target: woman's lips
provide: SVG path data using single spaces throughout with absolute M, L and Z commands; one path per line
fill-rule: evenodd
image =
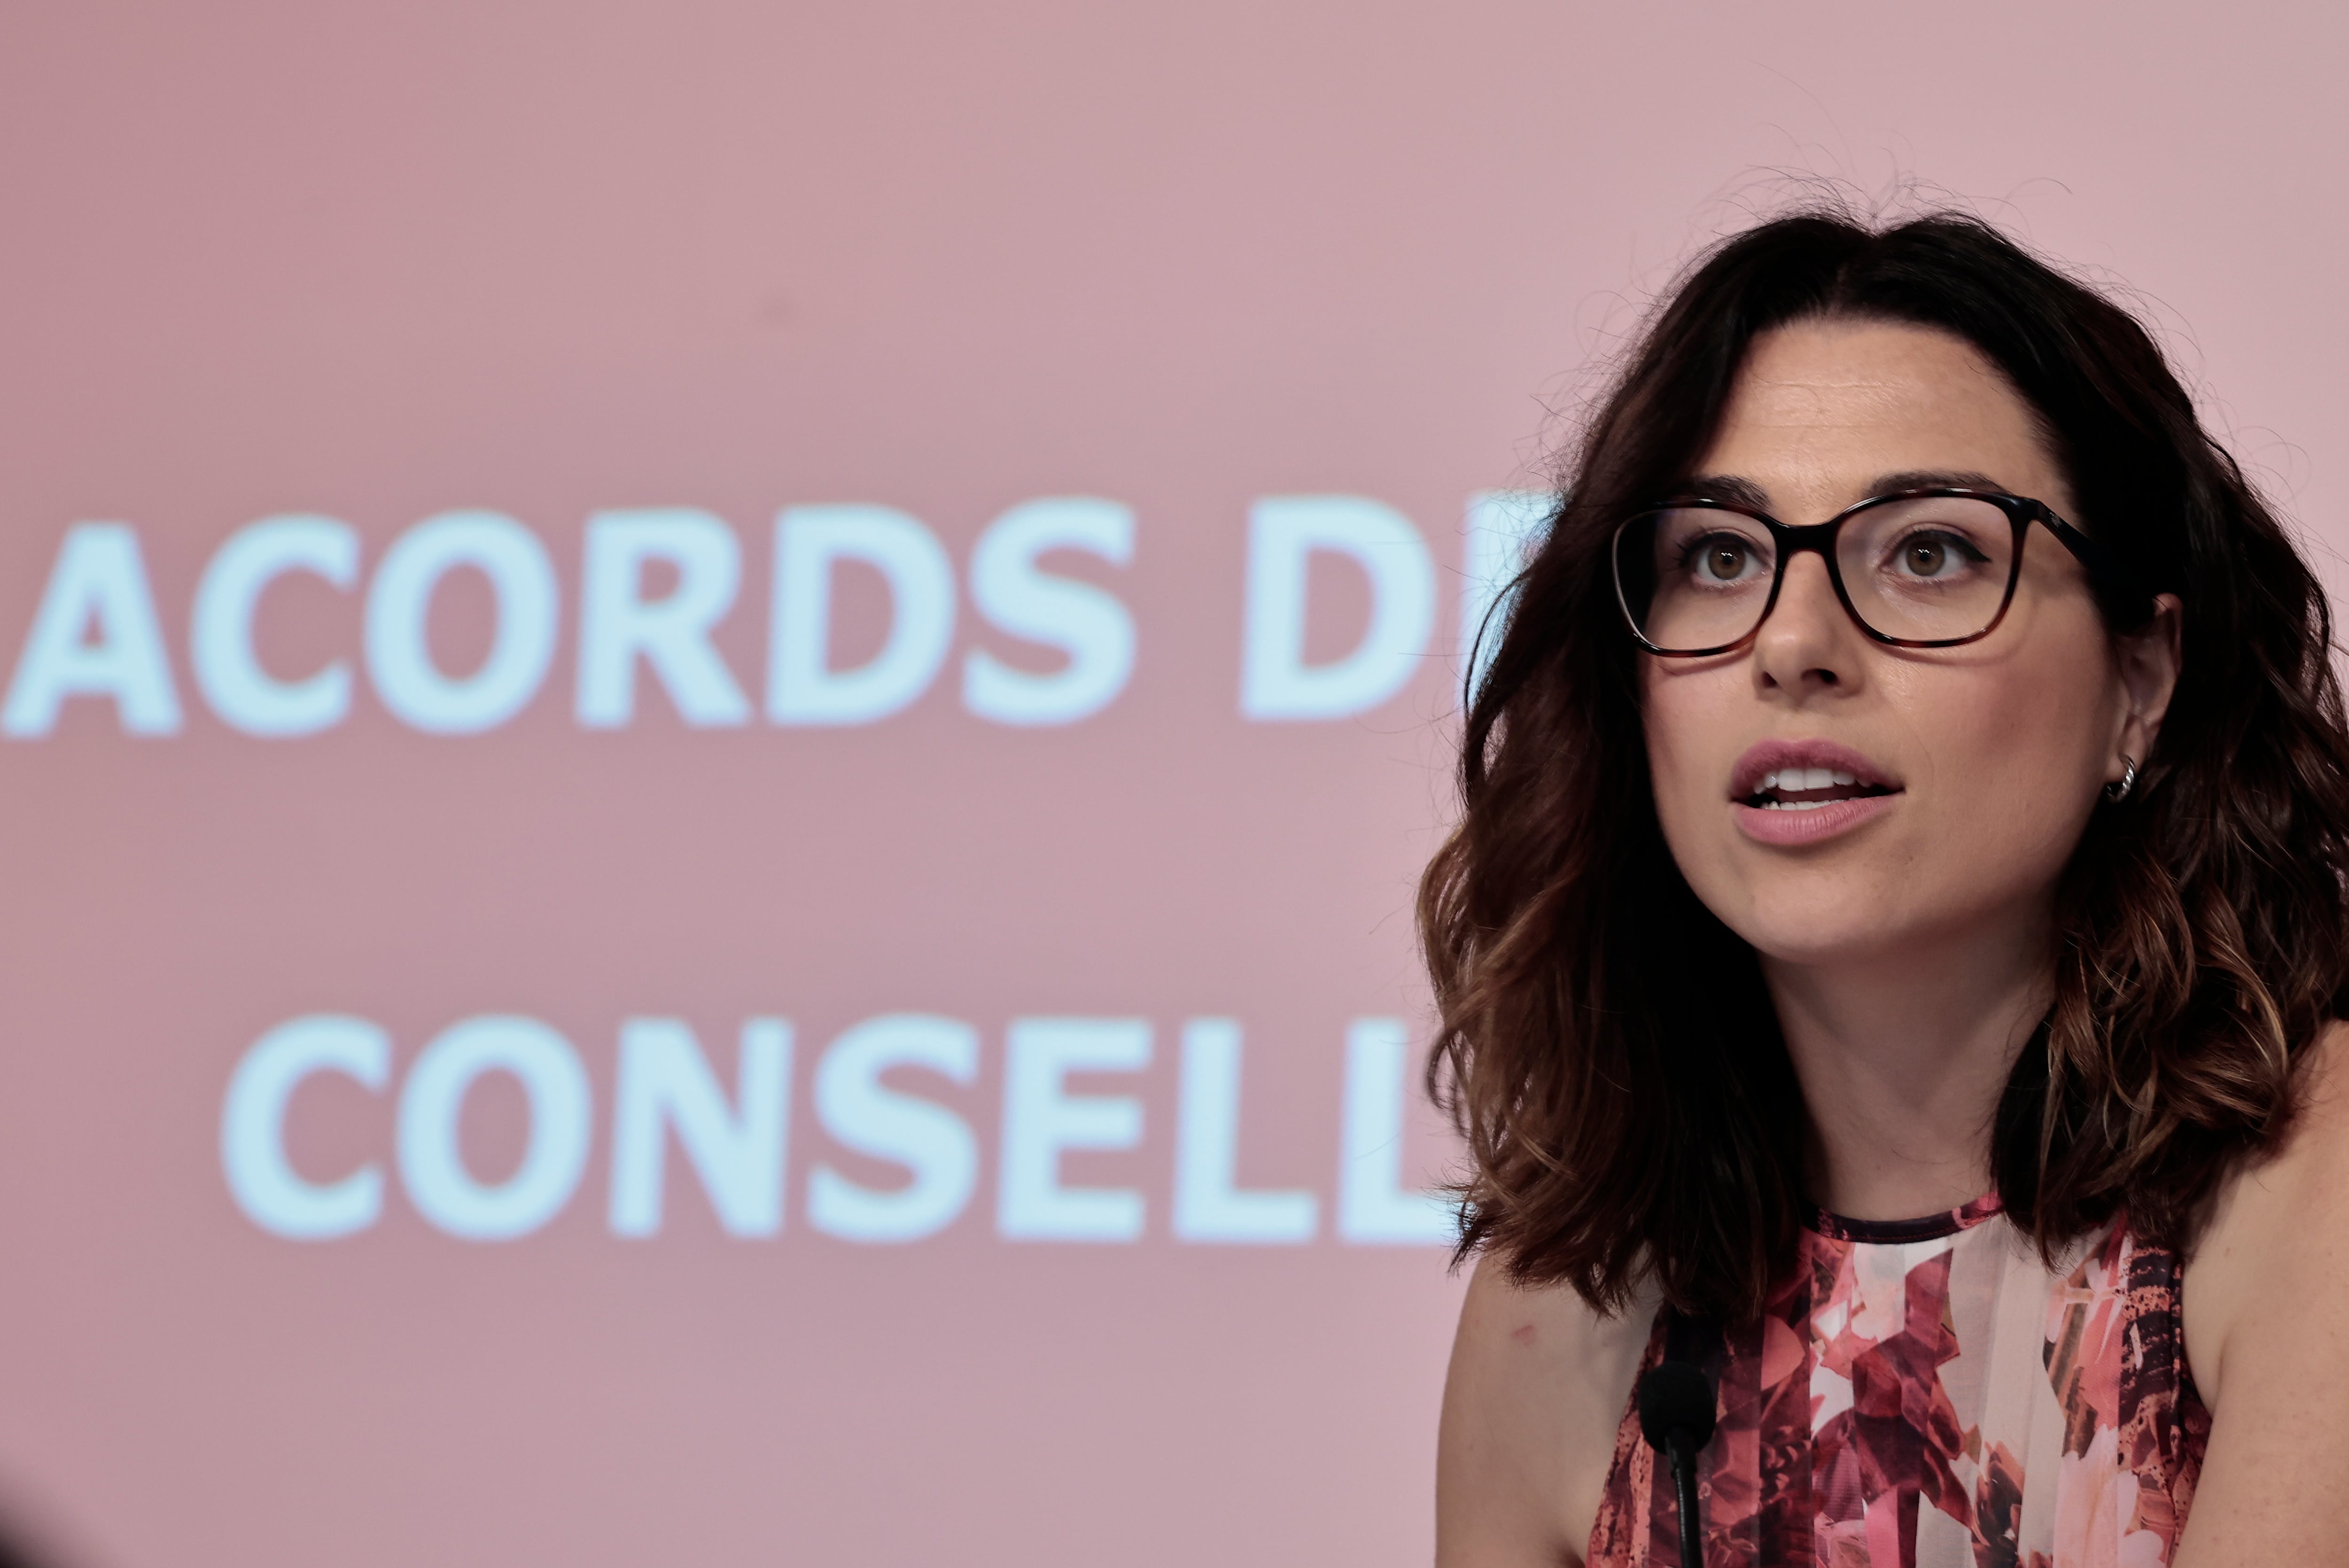
M 1732 768 L 1731 802 L 1741 830 L 1754 842 L 1783 847 L 1810 845 L 1854 830 L 1887 812 L 1902 788 L 1897 777 L 1856 749 L 1822 738 L 1766 740 L 1749 747 Z
M 1740 801 L 1733 804 L 1733 813 L 1740 830 L 1752 841 L 1779 848 L 1814 844 L 1855 829 L 1888 812 L 1899 796 L 1894 792 L 1866 795 L 1847 795 L 1815 804 L 1757 806 Z
M 1747 837 L 1770 845 L 1802 845 L 1835 836 L 1885 813 L 1884 801 L 1900 793 L 1900 779 L 1858 751 L 1823 737 L 1807 739 L 1767 739 L 1747 748 L 1729 771 L 1729 798 Z

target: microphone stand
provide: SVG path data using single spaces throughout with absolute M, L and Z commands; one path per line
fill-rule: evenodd
M 1667 1450 L 1674 1482 L 1681 1563 L 1686 1568 L 1702 1568 L 1702 1522 L 1698 1499 L 1695 1460 L 1697 1445 L 1692 1440 L 1692 1435 L 1686 1427 L 1678 1427 L 1670 1435 Z
M 1675 1357 L 1662 1360 L 1642 1377 L 1636 1398 L 1643 1438 L 1670 1463 L 1675 1492 L 1681 1568 L 1703 1568 L 1702 1538 L 1695 1457 L 1713 1437 L 1717 1415 L 1716 1394 L 1713 1382 L 1698 1364 Z

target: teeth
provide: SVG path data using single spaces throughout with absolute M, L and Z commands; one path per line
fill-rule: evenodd
M 1797 768 L 1765 773 L 1756 789 L 1755 793 L 1767 794 L 1783 789 L 1789 791 L 1807 791 L 1823 789 L 1832 787 L 1849 787 L 1857 784 L 1857 776 L 1849 772 L 1821 768 Z

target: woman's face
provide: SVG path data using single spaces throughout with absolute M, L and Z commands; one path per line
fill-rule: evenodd
M 1642 658 L 1645 731 L 1661 830 L 1692 889 L 1724 923 L 1767 957 L 1804 965 L 1877 958 L 1980 933 L 1994 921 L 2020 933 L 2042 927 L 2061 871 L 2125 756 L 2146 758 L 2176 671 L 2175 615 L 2168 609 L 2141 637 L 2108 636 L 2081 565 L 2043 526 L 2032 525 L 2012 608 L 1988 638 L 1956 648 L 1913 651 L 1874 643 L 1844 612 L 1818 553 L 1794 554 L 1775 606 L 1745 652 L 1708 659 Z M 2039 500 L 2069 520 L 2075 504 L 2024 402 L 1970 344 L 1930 328 L 1831 319 L 1785 326 L 1756 339 L 1694 487 L 1723 500 L 1747 500 L 1787 525 L 1814 524 L 1886 490 L 1932 485 L 1994 489 Z

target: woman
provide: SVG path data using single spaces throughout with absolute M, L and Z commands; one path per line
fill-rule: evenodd
M 1696 1458 L 1706 1563 L 2159 1565 L 2340 1561 L 2349 1551 L 2349 1104 L 2336 1087 L 2348 954 L 2349 757 L 2323 590 L 2132 317 L 1971 219 L 1942 214 L 1879 232 L 1831 214 L 1771 222 L 1718 247 L 1667 300 L 1588 428 L 1548 535 L 1522 577 L 1464 737 L 1463 822 L 1426 873 L 1421 920 L 1443 1020 L 1433 1074 L 1469 1138 L 1462 1254 L 1478 1257 L 1451 1367 L 1441 1441 L 1438 1561 L 1447 1568 L 1680 1563 L 1673 1479 L 1640 1432 L 1634 1382 L 1668 1356 L 1704 1370 L 1719 1428 Z

